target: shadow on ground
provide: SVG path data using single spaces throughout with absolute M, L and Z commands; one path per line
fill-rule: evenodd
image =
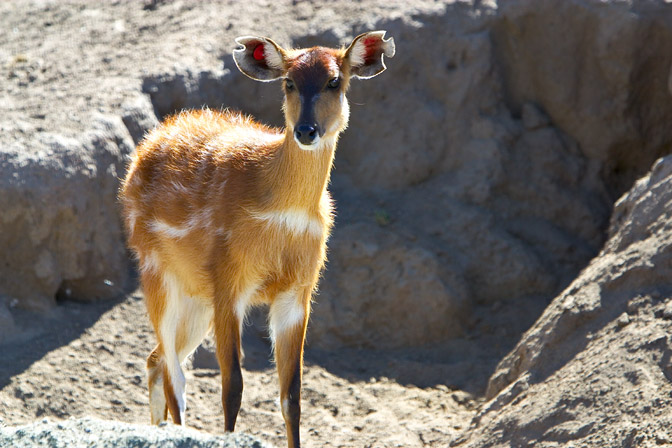
M 99 320 L 100 316 L 125 300 L 125 295 L 114 299 L 90 303 L 83 303 L 71 301 L 59 301 L 55 309 L 49 311 L 49 314 L 19 309 L 11 310 L 18 332 L 0 343 L 0 390 L 9 384 L 11 378 L 25 371 L 35 362 L 39 360 L 48 353 L 77 339 Z

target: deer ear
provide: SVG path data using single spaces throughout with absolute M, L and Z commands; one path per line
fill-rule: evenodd
M 285 64 L 284 50 L 270 39 L 263 37 L 243 36 L 236 38 L 236 42 L 241 46 L 233 51 L 234 61 L 241 72 L 251 78 L 260 81 L 271 81 L 283 77 L 286 71 Z
M 386 69 L 383 56 L 393 57 L 395 53 L 395 46 L 393 38 L 384 39 L 386 31 L 375 31 L 364 33 L 356 37 L 346 51 L 346 59 L 350 61 L 351 75 L 360 78 L 367 79 L 377 75 Z

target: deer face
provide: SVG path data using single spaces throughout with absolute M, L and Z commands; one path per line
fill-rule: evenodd
M 351 77 L 370 78 L 385 70 L 383 55 L 394 56 L 395 47 L 392 39 L 384 39 L 384 30 L 359 35 L 347 49 L 333 49 L 321 47 L 314 47 L 309 49 L 285 50 L 268 38 L 256 37 L 241 37 L 235 40 L 243 47 L 234 51 L 234 58 L 239 69 L 248 76 L 259 81 L 268 81 L 283 79 L 285 97 L 283 108 L 285 113 L 286 125 L 299 147 L 304 150 L 316 150 L 322 147 L 322 142 L 333 142 L 337 136 L 347 125 L 349 114 L 349 107 L 345 96 Z

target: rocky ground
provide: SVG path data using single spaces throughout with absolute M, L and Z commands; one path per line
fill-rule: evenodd
M 670 158 L 672 107 L 669 84 L 672 61 L 672 9 L 662 0 L 644 2 L 581 0 L 297 2 L 245 1 L 116 1 L 104 2 L 32 0 L 0 2 L 0 420 L 11 427 L 37 421 L 35 431 L 67 434 L 88 428 L 88 417 L 136 424 L 149 421 L 143 363 L 154 343 L 118 218 L 117 187 L 135 143 L 165 115 L 190 107 L 235 107 L 276 125 L 282 124 L 277 85 L 254 83 L 237 72 L 230 57 L 236 35 L 265 34 L 284 45 L 344 44 L 361 31 L 384 28 L 397 42 L 397 54 L 380 77 L 352 85 L 352 120 L 339 145 L 331 187 L 339 208 L 327 267 L 310 323 L 304 383 L 302 433 L 307 446 L 490 446 L 658 446 L 672 443 L 669 427 L 672 294 L 670 250 L 672 171 Z M 262 310 L 254 315 L 245 333 L 244 395 L 238 430 L 280 447 L 286 443 Z M 188 427 L 222 435 L 219 375 L 208 342 L 195 355 L 188 368 Z
M 86 416 L 132 423 L 148 423 L 149 418 L 144 366 L 146 357 L 155 342 L 140 295 L 133 295 L 123 299 L 92 304 L 63 303 L 51 317 L 36 326 L 33 315 L 17 313 L 17 325 L 34 330 L 4 344 L 0 353 L 0 414 L 6 425 L 25 424 L 42 417 L 61 418 Z M 372 351 L 334 351 L 319 353 L 308 350 L 303 390 L 304 412 L 302 419 L 303 435 L 308 446 L 367 446 L 384 447 L 407 446 L 445 446 L 467 426 L 476 403 L 471 394 L 439 383 L 412 384 L 415 375 L 422 381 L 424 368 L 450 370 L 445 366 L 424 360 L 421 353 L 383 354 Z M 256 327 L 250 326 L 245 333 L 244 396 L 237 429 L 279 446 L 284 446 L 284 424 L 279 410 L 276 373 L 269 360 L 271 348 Z M 194 361 L 196 368 L 187 369 L 188 395 L 187 426 L 215 434 L 223 434 L 223 426 L 219 375 L 213 355 L 196 354 Z

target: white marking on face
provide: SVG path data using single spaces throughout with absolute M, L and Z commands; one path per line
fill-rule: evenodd
M 277 337 L 289 330 L 294 328 L 299 325 L 303 324 L 305 316 L 305 308 L 298 295 L 296 290 L 292 289 L 279 294 L 272 303 L 269 312 L 269 323 L 271 340 L 274 344 Z
M 322 144 L 321 146 L 320 143 L 322 139 L 318 136 L 317 136 L 313 143 L 309 145 L 302 144 L 295 136 L 295 140 L 300 149 L 304 150 L 305 151 L 315 151 L 322 148 Z
M 334 124 L 340 128 L 333 131 L 335 132 L 344 129 L 347 124 L 349 120 L 350 111 L 349 102 L 348 102 L 344 92 L 341 92 L 339 99 L 341 107 L 341 122 L 337 122 Z
M 150 224 L 150 230 L 168 237 L 173 238 L 179 239 L 184 237 L 190 233 L 194 229 L 190 226 L 173 226 L 160 219 L 156 219 L 155 221 Z
M 301 235 L 305 233 L 309 233 L 314 236 L 321 237 L 323 233 L 323 228 L 321 222 L 304 210 L 296 208 L 292 208 L 284 210 L 251 213 L 253 217 L 259 220 L 265 221 L 269 224 L 285 228 L 296 235 Z

